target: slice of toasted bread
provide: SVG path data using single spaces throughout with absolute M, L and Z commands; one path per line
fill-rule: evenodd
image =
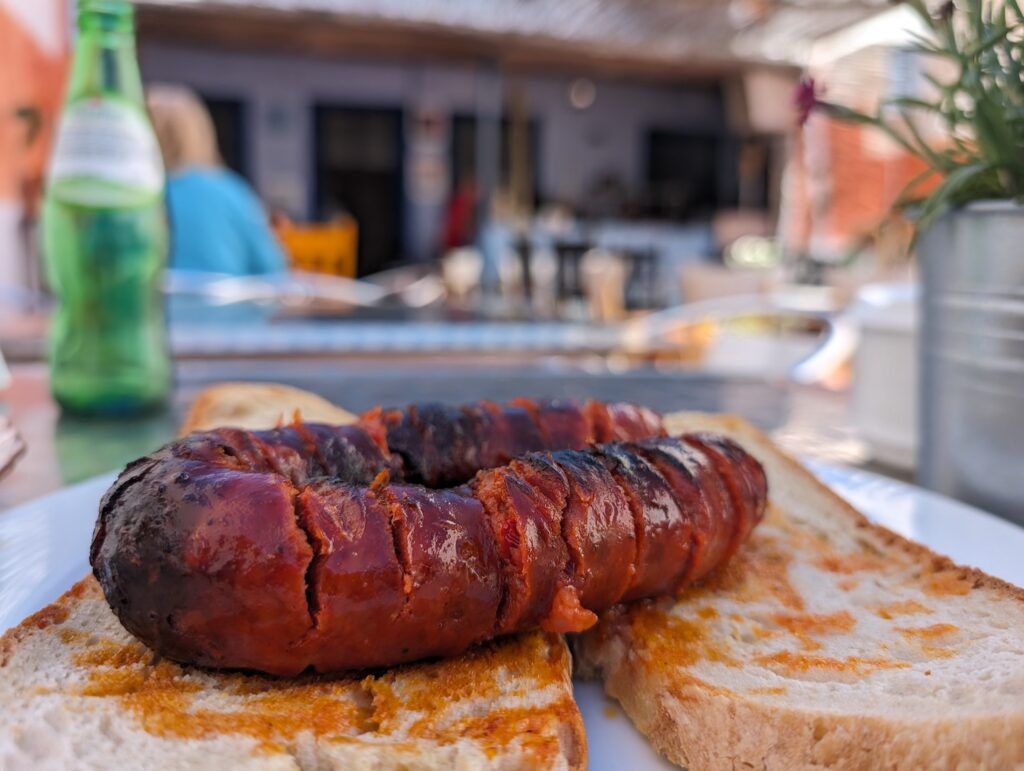
M 459 658 L 394 669 L 375 676 L 281 679 L 184 667 L 158 658 L 123 629 L 110 611 L 96 581 L 89 576 L 54 603 L 9 631 L 0 642 L 0 767 L 6 769 L 129 768 L 135 769 L 248 768 L 290 769 L 467 768 L 582 768 L 585 764 L 581 720 L 571 693 L 569 654 L 561 638 L 532 633 L 480 647 Z
M 91 577 L 0 638 L 0 769 L 89 768 L 178 769 L 221 768 L 319 769 L 586 768 L 586 749 L 581 716 L 572 696 L 570 655 L 562 637 L 536 633 L 501 639 L 454 659 L 403 667 L 367 676 L 281 679 L 184 667 L 160 659 L 123 629 L 105 602 L 97 583 Z M 202 393 L 186 423 L 185 431 L 227 424 L 255 428 L 271 426 L 299 410 L 307 421 L 351 422 L 354 416 L 302 391 L 274 385 L 227 384 Z
M 181 427 L 181 433 L 227 426 L 255 430 L 273 427 L 278 424 L 291 422 L 297 412 L 305 422 L 336 424 L 347 424 L 355 421 L 357 416 L 310 392 L 280 384 L 267 383 L 226 382 L 207 388 L 196 397 Z
M 654 746 L 671 760 L 692 769 L 733 768 L 1024 768 L 1024 590 L 954 563 L 869 522 L 746 423 L 733 418 L 680 413 L 670 419 L 671 431 L 710 430 L 731 434 L 766 466 L 770 490 L 769 516 L 724 571 L 673 601 L 640 604 L 606 615 L 599 626 L 576 641 L 577 660 L 588 673 L 597 675 Z

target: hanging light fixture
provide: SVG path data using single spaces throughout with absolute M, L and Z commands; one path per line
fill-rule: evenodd
M 568 91 L 568 98 L 569 102 L 574 109 L 582 111 L 587 109 L 592 106 L 596 99 L 596 85 L 590 78 L 577 78 L 570 83 Z

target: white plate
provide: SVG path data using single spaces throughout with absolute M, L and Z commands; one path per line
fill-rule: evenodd
M 114 476 L 98 477 L 0 514 L 0 631 L 14 625 L 24 617 L 51 602 L 88 571 L 87 553 L 99 500 Z M 1016 584 L 1024 586 L 1024 530 L 986 513 L 935 494 L 869 473 L 810 461 L 809 467 L 826 483 L 877 522 L 949 556 L 961 564 L 973 565 Z M 674 768 L 655 753 L 614 703 L 606 699 L 596 683 L 578 682 L 574 686 L 587 730 L 591 769 L 651 769 Z

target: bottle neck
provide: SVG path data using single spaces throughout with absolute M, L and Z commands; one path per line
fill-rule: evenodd
M 68 101 L 91 97 L 115 96 L 143 107 L 144 103 L 143 86 L 136 56 L 134 31 L 131 19 L 117 19 L 115 24 L 98 14 L 81 9 L 79 20 L 79 35 L 76 44 L 68 91 Z

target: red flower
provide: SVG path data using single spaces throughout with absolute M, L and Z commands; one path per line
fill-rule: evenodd
M 814 79 L 810 77 L 802 77 L 796 89 L 794 96 L 794 102 L 797 112 L 797 121 L 799 126 L 805 125 L 811 113 L 819 104 L 817 89 L 816 84 Z

